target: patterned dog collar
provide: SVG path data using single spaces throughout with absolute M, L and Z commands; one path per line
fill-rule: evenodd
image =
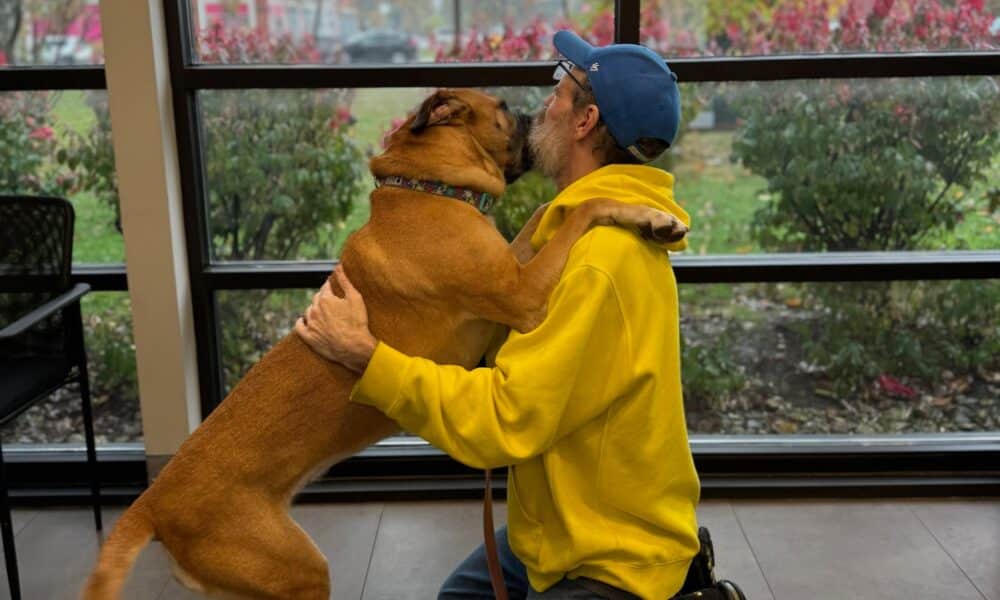
M 462 201 L 476 207 L 482 214 L 487 214 L 493 206 L 495 199 L 491 194 L 453 186 L 444 183 L 412 179 L 399 176 L 388 176 L 374 179 L 376 187 L 389 186 L 404 188 L 448 197 Z

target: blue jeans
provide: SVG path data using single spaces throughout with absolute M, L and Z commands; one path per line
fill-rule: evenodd
M 571 580 L 565 579 L 544 592 L 536 592 L 529 587 L 525 565 L 514 554 L 509 546 L 507 527 L 497 530 L 495 535 L 499 559 L 510 600 L 602 600 L 601 596 L 584 588 Z M 485 546 L 481 545 L 466 558 L 444 582 L 438 596 L 438 600 L 492 600 L 494 596 L 487 563 Z

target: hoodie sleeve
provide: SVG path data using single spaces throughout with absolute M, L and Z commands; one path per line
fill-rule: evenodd
M 467 465 L 484 469 L 518 463 L 544 452 L 558 440 L 605 411 L 628 383 L 628 334 L 611 279 L 601 270 L 585 264 L 564 275 L 550 297 L 547 317 L 539 327 L 524 335 L 512 332 L 496 357 L 495 367 L 470 370 L 451 365 L 439 365 L 427 359 L 405 355 L 380 342 L 367 368 L 352 392 L 352 400 L 378 408 L 407 430 L 418 435 Z

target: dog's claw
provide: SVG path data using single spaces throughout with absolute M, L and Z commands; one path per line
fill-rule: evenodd
M 671 215 L 666 223 L 655 224 L 651 221 L 644 223 L 638 227 L 643 238 L 662 243 L 673 242 L 677 242 L 684 238 L 688 230 L 687 226 Z

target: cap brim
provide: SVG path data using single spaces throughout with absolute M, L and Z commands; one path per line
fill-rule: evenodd
M 594 47 L 573 32 L 568 30 L 561 30 L 556 33 L 553 38 L 554 45 L 559 52 L 569 60 L 581 68 L 586 69 L 588 58 L 594 49 Z

